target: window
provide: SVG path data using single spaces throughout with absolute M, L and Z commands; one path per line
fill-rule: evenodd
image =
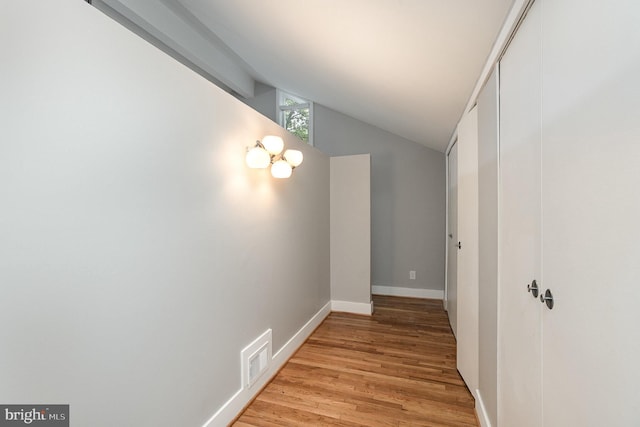
M 310 145 L 313 145 L 313 103 L 309 101 L 282 91 L 278 91 L 278 120 L 280 125 Z

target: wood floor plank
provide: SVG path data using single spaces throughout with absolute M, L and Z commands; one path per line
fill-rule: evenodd
M 332 312 L 327 318 L 234 423 L 233 427 L 307 426 L 386 427 L 425 426 L 478 427 L 474 411 L 474 401 L 456 369 L 456 345 L 442 301 L 398 297 L 374 296 L 375 312 L 371 317 Z

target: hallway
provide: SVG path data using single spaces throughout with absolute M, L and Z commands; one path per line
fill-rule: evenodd
M 473 399 L 456 370 L 456 345 L 441 301 L 381 296 L 373 296 L 375 311 L 371 317 L 334 312 L 327 318 L 239 418 L 233 426 L 289 426 L 312 425 L 357 426 L 477 426 Z

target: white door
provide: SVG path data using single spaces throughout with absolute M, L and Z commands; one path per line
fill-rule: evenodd
M 454 143 L 448 156 L 448 228 L 448 249 L 447 282 L 447 298 L 446 308 L 453 333 L 456 335 L 457 305 L 457 255 L 458 249 L 457 245 L 458 241 L 457 224 L 457 191 L 458 187 L 457 166 L 457 143 Z
M 544 2 L 544 22 L 543 57 L 544 77 L 542 130 L 543 242 L 544 288 L 550 288 L 555 301 L 553 310 L 543 309 L 544 427 L 621 427 L 640 426 L 640 66 L 640 32 L 638 28 L 640 5 L 636 0 L 555 0 Z
M 500 62 L 500 194 L 499 259 L 498 368 L 498 426 L 537 427 L 542 426 L 541 304 L 526 288 L 534 280 L 540 283 L 540 199 L 540 131 L 541 87 L 541 21 L 539 2 L 535 2 Z
M 462 118 L 458 126 L 458 235 L 460 245 L 458 250 L 457 299 L 457 368 L 471 392 L 476 396 L 478 385 L 478 264 L 478 120 L 477 107 L 475 107 Z

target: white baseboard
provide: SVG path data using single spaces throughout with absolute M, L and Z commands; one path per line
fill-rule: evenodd
M 332 308 L 332 302 L 328 302 L 273 356 L 267 372 L 253 384 L 251 388 L 242 388 L 235 393 L 202 427 L 223 427 L 228 425 L 244 408 L 255 396 L 273 377 L 320 324 L 330 313 Z
M 331 309 L 332 311 L 366 315 L 371 315 L 373 312 L 373 303 L 360 303 L 335 300 L 331 300 Z
M 481 427 L 492 427 L 490 420 L 481 396 L 480 390 L 476 390 L 475 396 L 476 400 L 475 408 L 476 414 L 480 422 Z
M 378 295 L 407 297 L 433 299 L 437 299 L 444 300 L 444 290 L 422 289 L 401 287 L 372 285 L 372 293 Z

